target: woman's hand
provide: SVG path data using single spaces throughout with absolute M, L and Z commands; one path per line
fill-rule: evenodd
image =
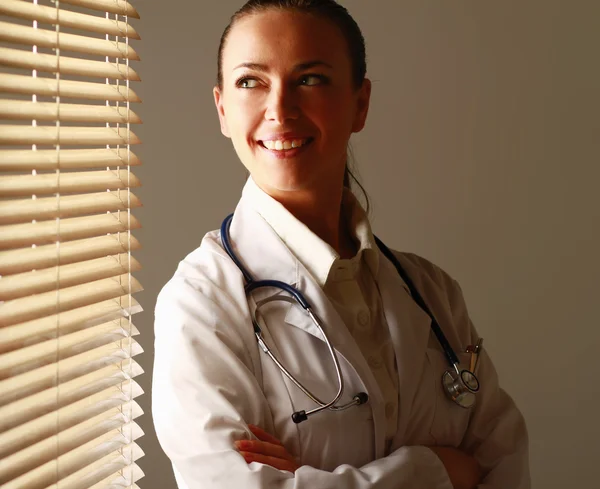
M 300 467 L 278 439 L 256 426 L 252 425 L 248 425 L 253 434 L 259 439 L 257 440 L 244 440 L 236 441 L 235 445 L 247 463 L 256 462 L 273 467 L 280 470 L 288 471 L 293 473 Z
M 438 457 L 444 465 L 448 474 L 454 489 L 475 489 L 481 481 L 482 475 L 482 471 L 478 462 L 471 456 L 458 449 L 451 447 L 429 447 Z

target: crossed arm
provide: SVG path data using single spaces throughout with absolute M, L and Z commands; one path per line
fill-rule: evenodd
M 270 466 L 276 469 L 294 473 L 300 466 L 279 440 L 261 428 L 253 425 L 249 425 L 251 432 L 256 436 L 258 440 L 240 440 L 233 443 L 248 464 L 254 462 Z M 451 447 L 429 447 L 436 454 L 444 465 L 454 489 L 475 489 L 481 481 L 482 475 L 482 470 L 475 458 L 458 449 Z

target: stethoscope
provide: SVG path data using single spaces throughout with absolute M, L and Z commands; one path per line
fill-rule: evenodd
M 291 297 L 279 295 L 260 301 L 255 311 L 251 313 L 255 337 L 260 347 L 273 361 L 285 376 L 291 381 L 308 397 L 320 407 L 307 411 L 303 410 L 294 412 L 291 419 L 297 424 L 307 420 L 309 416 L 327 409 L 335 411 L 345 410 L 353 406 L 367 403 L 369 399 L 367 392 L 358 392 L 351 401 L 340 406 L 335 405 L 342 395 L 344 388 L 344 383 L 338 358 L 323 328 L 320 320 L 302 293 L 291 285 L 277 280 L 255 280 L 241 262 L 234 252 L 229 239 L 229 230 L 233 217 L 232 213 L 222 223 L 220 233 L 221 242 L 225 250 L 242 273 L 246 281 L 245 290 L 247 296 L 251 295 L 253 291 L 265 287 L 273 287 L 289 293 Z M 259 307 L 274 300 L 282 300 L 300 305 L 311 319 L 322 335 L 330 353 L 335 367 L 338 385 L 338 391 L 335 397 L 329 403 L 321 400 L 300 383 L 281 363 L 272 352 L 264 340 L 262 330 L 258 322 L 257 315 Z M 395 256 L 376 236 L 376 243 L 385 256 L 392 262 L 409 289 L 412 297 L 431 319 L 431 328 L 442 348 L 451 368 L 444 373 L 442 379 L 444 390 L 449 398 L 463 408 L 471 408 L 475 402 L 475 393 L 479 390 L 480 386 L 478 379 L 471 370 L 461 369 L 458 358 L 425 302 Z

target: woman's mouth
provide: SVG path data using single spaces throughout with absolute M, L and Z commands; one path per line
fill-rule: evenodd
M 315 138 L 304 138 L 302 139 L 269 140 L 258 141 L 258 144 L 272 155 L 279 158 L 289 158 L 295 156 L 305 150 L 312 142 Z
M 292 139 L 282 140 L 260 141 L 266 149 L 274 151 L 286 151 L 291 149 L 300 148 L 307 144 L 311 138 L 307 138 L 303 139 Z

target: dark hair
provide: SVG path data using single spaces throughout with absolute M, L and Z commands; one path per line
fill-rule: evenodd
M 273 9 L 294 10 L 328 19 L 340 28 L 347 42 L 352 66 L 352 76 L 354 84 L 357 89 L 363 85 L 367 68 L 365 42 L 361 30 L 346 8 L 340 5 L 334 0 L 249 0 L 231 17 L 230 22 L 224 31 L 221 38 L 218 53 L 217 85 L 221 90 L 223 86 L 222 61 L 224 48 L 231 30 L 237 21 L 247 16 Z M 367 213 L 370 209 L 370 203 L 369 198 L 364 188 L 353 174 L 347 162 L 344 178 L 344 186 L 351 190 L 351 178 L 357 184 L 365 198 Z

